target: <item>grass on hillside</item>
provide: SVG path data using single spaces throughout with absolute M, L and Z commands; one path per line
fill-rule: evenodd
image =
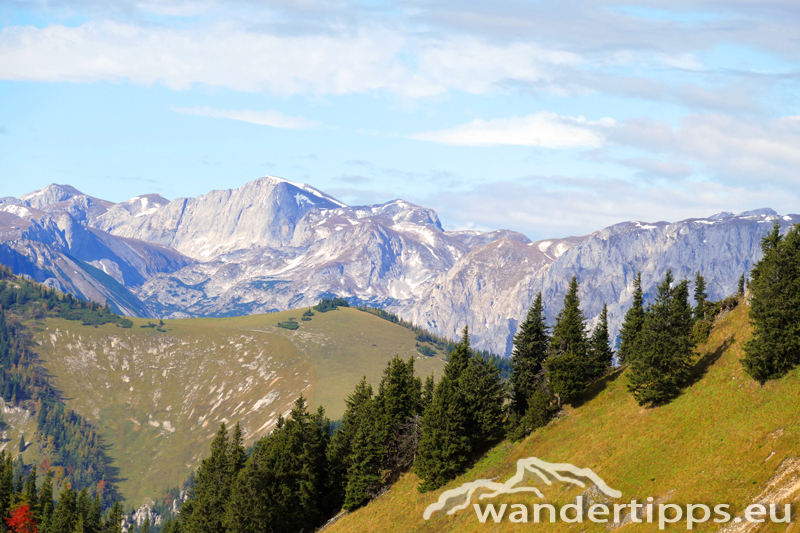
M 450 516 L 438 512 L 427 522 L 421 518 L 426 507 L 437 500 L 439 493 L 470 481 L 497 478 L 502 482 L 514 474 L 517 460 L 534 456 L 553 463 L 568 462 L 582 468 L 588 467 L 624 496 L 617 503 L 628 503 L 634 498 L 641 502 L 650 497 L 672 504 L 729 504 L 732 517 L 739 514 L 760 493 L 784 459 L 796 457 L 800 451 L 800 368 L 762 388 L 744 373 L 738 360 L 743 356 L 742 345 L 750 336 L 746 306 L 741 306 L 718 321 L 707 343 L 699 347 L 696 381 L 671 404 L 651 409 L 639 407 L 626 389 L 627 378 L 621 370 L 595 385 L 581 406 L 566 408 L 564 415 L 520 443 L 503 442 L 484 456 L 471 470 L 438 491 L 421 495 L 417 490 L 418 478 L 412 473 L 405 475 L 387 494 L 324 529 L 326 533 L 385 532 L 457 532 L 528 531 L 537 528 L 552 531 L 607 531 L 607 526 L 586 521 L 581 524 L 511 524 L 506 517 L 501 524 L 479 523 L 471 506 Z M 571 504 L 582 490 L 570 489 L 565 485 L 541 487 L 549 503 Z M 526 504 L 543 502 L 522 494 L 481 501 L 480 504 Z M 762 531 L 800 531 L 796 520 L 787 530 L 786 525 L 765 524 Z M 622 526 L 634 531 L 658 531 L 657 523 Z M 694 526 L 697 531 L 715 531 L 721 526 L 711 522 Z M 685 521 L 667 529 L 686 530 Z
M 240 317 L 167 320 L 161 330 L 147 327 L 147 320 L 133 318 L 134 326 L 127 330 L 111 324 L 94 327 L 61 319 L 46 319 L 36 334 L 41 358 L 54 386 L 62 392 L 67 404 L 97 425 L 119 474 L 118 487 L 130 506 L 160 497 L 167 487 L 180 485 L 208 452 L 208 445 L 222 420 L 231 425 L 241 420 L 247 445 L 273 428 L 278 415 L 287 412 L 300 392 L 309 398 L 311 406 L 323 405 L 332 420 L 342 416 L 345 398 L 364 374 L 376 386 L 389 359 L 397 353 L 405 358 L 414 355 L 419 375 L 438 374 L 445 364 L 441 358 L 419 356 L 415 348 L 414 332 L 354 309 L 344 309 L 317 315 L 294 331 L 277 327 L 278 322 L 301 316 L 303 310 Z

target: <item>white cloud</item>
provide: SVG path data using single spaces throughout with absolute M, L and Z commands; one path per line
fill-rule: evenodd
M 582 116 L 578 117 L 559 116 L 555 113 L 543 111 L 531 115 L 486 121 L 478 119 L 449 129 L 419 133 L 411 137 L 415 139 L 460 146 L 482 146 L 505 145 L 532 146 L 551 148 L 596 147 L 603 145 L 605 141 L 605 131 L 615 126 L 616 122 L 610 118 L 605 118 L 595 121 L 589 121 Z
M 407 97 L 435 96 L 454 89 L 481 95 L 507 82 L 554 84 L 559 68 L 580 63 L 578 55 L 541 48 L 532 44 L 495 45 L 470 37 L 440 39 L 428 36 L 418 37 L 400 30 L 372 25 L 367 29 L 291 34 L 276 34 L 249 30 L 237 25 L 219 23 L 211 26 L 193 25 L 181 28 L 146 26 L 108 21 L 93 22 L 76 27 L 54 25 L 43 28 L 17 26 L 4 28 L 0 33 L 0 79 L 14 80 L 84 82 L 123 81 L 149 85 L 159 83 L 177 90 L 185 90 L 196 84 L 229 88 L 233 90 L 282 94 L 348 94 L 382 90 Z
M 271 110 L 260 111 L 246 110 L 222 110 L 214 109 L 206 106 L 204 107 L 185 108 L 183 107 L 172 107 L 173 111 L 184 114 L 217 118 L 223 118 L 283 129 L 307 129 L 316 127 L 321 124 L 317 121 L 300 117 L 289 116 L 277 111 Z
M 757 119 L 739 118 L 716 114 L 694 114 L 683 118 L 678 128 L 667 122 L 650 119 L 639 119 L 626 121 L 609 134 L 609 138 L 620 145 L 630 146 L 656 153 L 668 153 L 684 159 L 700 163 L 709 175 L 725 181 L 799 184 L 800 180 L 797 170 L 800 166 L 800 120 L 796 117 L 786 117 L 771 119 Z
M 517 182 L 495 182 L 482 184 L 466 190 L 452 190 L 428 197 L 412 198 L 408 200 L 436 209 L 446 229 L 460 229 L 474 227 L 497 229 L 504 228 L 520 231 L 535 240 L 585 234 L 626 220 L 657 221 L 674 221 L 695 217 L 708 216 L 721 211 L 739 212 L 762 207 L 771 207 L 782 213 L 796 213 L 800 195 L 793 191 L 760 188 L 757 183 L 735 186 L 706 181 L 681 180 L 663 184 L 645 184 L 616 179 L 600 179 L 557 176 L 540 176 Z

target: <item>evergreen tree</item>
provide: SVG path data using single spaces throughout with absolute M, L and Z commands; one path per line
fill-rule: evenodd
M 745 290 L 745 284 L 746 278 L 745 273 L 742 273 L 738 281 L 737 290 L 737 295 L 741 297 L 742 296 L 744 296 Z
M 90 506 L 84 526 L 86 533 L 100 533 L 102 528 L 102 504 L 98 495 L 95 495 Z
M 576 275 L 570 281 L 569 288 L 565 296 L 563 307 L 557 316 L 551 342 L 551 353 L 558 355 L 571 353 L 581 358 L 585 358 L 587 351 L 587 341 L 584 323 L 585 318 L 580 308 L 580 301 L 578 293 L 579 285 Z
M 59 494 L 59 498 L 53 514 L 52 523 L 50 533 L 73 533 L 78 520 L 76 494 L 71 488 L 67 482 Z
M 4 450 L 0 452 L 0 518 L 4 518 L 8 516 L 14 497 L 13 474 L 13 465 L 10 454 L 6 454 Z
M 564 300 L 564 306 L 557 316 L 550 345 L 550 354 L 545 363 L 549 385 L 556 397 L 559 404 L 570 401 L 585 390 L 590 374 L 590 363 L 588 355 L 588 344 L 584 327 L 584 315 L 580 308 L 577 277 L 573 277 Z
M 243 469 L 247 459 L 246 452 L 244 446 L 241 428 L 238 421 L 235 426 L 233 434 L 229 443 L 228 457 L 229 479 L 229 483 L 232 483 L 236 478 L 239 471 Z
M 289 531 L 312 530 L 320 524 L 324 514 L 324 494 L 327 482 L 325 451 L 329 443 L 330 424 L 321 409 L 312 415 L 307 412 L 305 399 L 301 396 L 295 403 L 289 418 L 281 423 L 269 436 L 257 442 L 243 470 L 237 475 L 225 516 L 225 522 L 228 533 L 248 533 L 252 531 Z M 193 531 L 184 524 L 186 531 Z
M 589 378 L 592 379 L 600 377 L 612 366 L 614 354 L 610 346 L 610 337 L 608 329 L 608 316 L 607 305 L 604 305 L 600 315 L 598 323 L 593 330 L 589 343 Z
M 387 365 L 376 398 L 379 421 L 379 429 L 381 433 L 382 453 L 384 457 L 384 477 L 389 480 L 411 466 L 418 442 L 420 415 L 427 400 L 423 399 L 422 383 L 414 374 L 413 357 L 405 362 L 396 356 Z
M 372 399 L 367 401 L 360 411 L 359 416 L 363 418 L 357 422 L 357 427 L 351 445 L 351 451 L 348 460 L 347 482 L 343 509 L 351 511 L 368 502 L 381 482 L 381 470 L 384 460 L 384 449 L 383 440 L 385 431 L 380 422 L 381 408 L 378 399 Z
M 512 410 L 521 416 L 528 409 L 528 399 L 538 387 L 542 378 L 543 366 L 544 362 L 547 357 L 550 341 L 549 332 L 544 314 L 542 294 L 539 292 L 513 340 L 514 347 L 511 359 L 512 370 L 510 379 Z
M 754 266 L 750 273 L 749 289 L 751 293 L 750 320 L 753 327 L 753 336 L 745 345 L 742 363 L 746 372 L 762 385 L 768 380 L 780 378 L 800 363 L 800 226 L 793 225 L 783 237 L 780 233 L 780 222 L 776 221 L 770 234 L 762 240 L 763 257 Z
M 140 533 L 150 533 L 150 519 L 149 514 L 145 519 L 143 523 L 141 528 Z
M 419 490 L 423 492 L 437 489 L 461 473 L 468 462 L 472 451 L 470 437 L 467 432 L 469 422 L 469 407 L 466 402 L 466 396 L 461 378 L 468 370 L 471 357 L 468 330 L 465 328 L 461 341 L 456 344 L 450 355 L 442 377 L 435 389 L 432 403 L 426 410 L 421 423 L 422 431 L 415 467 L 416 472 L 421 479 Z
M 415 380 L 413 357 L 406 362 L 396 355 L 387 365 L 380 383 L 376 400 L 378 424 L 384 446 L 390 447 L 396 431 L 408 418 L 414 416 L 419 409 L 420 395 L 419 382 Z
M 674 280 L 671 271 L 668 271 L 663 282 L 659 285 L 656 300 L 646 309 L 644 326 L 641 336 L 640 353 L 631 364 L 628 388 L 640 405 L 655 405 L 667 402 L 678 395 L 680 386 L 688 379 L 694 345 L 692 334 L 692 309 L 688 301 L 688 283 L 685 279 L 673 288 L 672 284 Z
M 38 517 L 38 500 L 36 482 L 36 470 L 35 465 L 30 471 L 26 479 L 24 491 L 23 501 L 28 505 L 35 518 Z
M 102 529 L 103 533 L 122 533 L 123 510 L 117 499 L 107 514 L 104 520 Z
M 708 295 L 706 291 L 706 283 L 703 276 L 697 270 L 695 277 L 694 299 L 696 303 L 694 314 L 695 320 L 700 320 L 705 319 L 705 306 Z
M 558 411 L 558 407 L 554 403 L 554 398 L 552 393 L 543 382 L 528 398 L 528 405 L 524 415 L 516 420 L 509 432 L 509 439 L 516 441 L 521 440 L 537 429 L 546 425 Z
M 640 350 L 640 336 L 644 325 L 645 317 L 643 293 L 641 283 L 641 273 L 639 272 L 634 280 L 633 305 L 627 312 L 620 330 L 620 343 L 618 352 L 620 364 L 633 362 Z
M 180 516 L 188 531 L 199 533 L 224 533 L 224 528 L 222 523 L 232 481 L 230 476 L 229 451 L 230 446 L 224 421 L 212 442 L 210 456 L 203 460 L 197 471 L 194 486 L 189 497 L 181 507 Z
M 434 394 L 435 388 L 435 382 L 434 377 L 435 376 L 431 375 L 426 377 L 421 396 L 420 407 L 419 414 L 423 414 L 432 402 Z
M 52 472 L 48 469 L 46 473 L 39 493 L 38 508 L 39 513 L 37 517 L 40 523 L 42 532 L 49 533 L 52 522 L 52 518 L 54 510 Z
M 371 386 L 367 383 L 365 375 L 345 401 L 345 410 L 340 428 L 333 436 L 327 454 L 330 475 L 329 500 L 329 507 L 335 509 L 343 505 L 345 497 L 345 490 L 348 480 L 348 472 L 351 467 L 351 456 L 353 448 L 353 442 L 361 424 L 366 418 L 364 412 L 369 408 L 369 404 L 373 401 L 373 391 Z

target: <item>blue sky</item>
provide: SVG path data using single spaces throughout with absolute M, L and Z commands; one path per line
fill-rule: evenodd
M 446 229 L 515 229 L 535 238 L 583 234 L 622 220 L 670 220 L 764 207 L 797 213 L 800 197 L 800 5 L 794 0 L 655 0 L 631 3 L 600 0 L 487 2 L 440 0 L 415 1 L 247 0 L 234 3 L 209 0 L 9 0 L 0 5 L 0 195 L 17 196 L 52 183 L 68 183 L 92 195 L 116 201 L 152 191 L 171 199 L 239 186 L 266 173 L 310 184 L 351 204 L 381 203 L 399 197 L 437 210 Z

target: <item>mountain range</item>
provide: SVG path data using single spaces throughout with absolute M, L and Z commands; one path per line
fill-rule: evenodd
M 81 297 L 110 304 L 117 311 L 131 316 L 172 318 L 230 316 L 271 312 L 310 306 L 324 296 L 338 295 L 356 303 L 384 308 L 435 333 L 455 339 L 468 324 L 474 346 L 504 355 L 510 354 L 513 336 L 537 292 L 543 292 L 546 313 L 552 321 L 558 312 L 571 277 L 576 275 L 581 283 L 582 307 L 590 325 L 608 303 L 610 326 L 615 334 L 632 297 L 632 280 L 640 270 L 646 296 L 653 293 L 669 268 L 678 280 L 701 272 L 707 281 L 709 296 L 714 300 L 735 292 L 737 281 L 761 255 L 760 243 L 777 219 L 784 229 L 800 221 L 800 215 L 780 215 L 768 208 L 671 222 L 627 221 L 581 236 L 532 241 L 521 233 L 505 230 L 487 232 L 445 230 L 434 211 L 399 199 L 373 206 L 349 206 L 310 186 L 267 175 L 236 189 L 209 192 L 196 198 L 167 199 L 152 193 L 116 203 L 89 196 L 68 185 L 52 185 L 17 198 L 0 198 L 0 261 L 18 273 Z

